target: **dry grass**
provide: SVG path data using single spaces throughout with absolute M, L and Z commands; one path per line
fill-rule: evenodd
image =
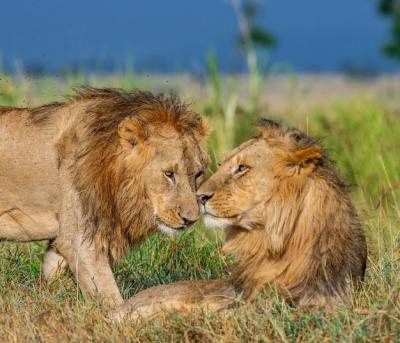
M 362 291 L 354 295 L 352 309 L 343 308 L 334 314 L 321 311 L 305 312 L 289 307 L 276 296 L 273 287 L 264 291 L 253 304 L 243 306 L 222 315 L 205 313 L 200 310 L 187 315 L 167 314 L 160 318 L 139 323 L 125 322 L 119 325 L 108 321 L 100 304 L 90 300 L 84 300 L 72 278 L 68 274 L 48 285 L 41 277 L 41 263 L 46 243 L 24 244 L 1 243 L 0 248 L 0 341 L 9 342 L 42 341 L 46 342 L 71 341 L 160 341 L 164 342 L 177 341 L 225 342 L 296 341 L 400 341 L 400 162 L 400 103 L 391 80 L 380 80 L 366 84 L 343 80 L 347 91 L 342 95 L 335 85 L 339 82 L 332 79 L 332 90 L 324 83 L 324 94 L 332 95 L 321 102 L 321 89 L 311 90 L 302 97 L 306 84 L 314 85 L 308 78 L 287 82 L 279 94 L 265 93 L 257 110 L 248 106 L 234 78 L 225 82 L 233 85 L 230 93 L 215 97 L 215 88 L 183 78 L 174 78 L 168 85 L 160 79 L 147 81 L 133 76 L 122 78 L 101 79 L 93 78 L 89 80 L 80 77 L 64 80 L 44 79 L 36 82 L 3 78 L 0 82 L 0 104 L 22 105 L 26 103 L 40 103 L 55 99 L 61 94 L 70 91 L 72 84 L 85 82 L 130 88 L 138 86 L 155 89 L 174 88 L 189 97 L 200 99 L 193 106 L 209 116 L 210 126 L 216 128 L 210 140 L 211 153 L 219 156 L 233 145 L 249 136 L 253 129 L 251 122 L 258 114 L 273 111 L 274 117 L 307 130 L 323 139 L 344 175 L 353 185 L 353 197 L 363 219 L 368 240 L 369 254 L 366 278 Z M 227 277 L 231 258 L 220 253 L 220 236 L 206 231 L 199 225 L 194 230 L 172 240 L 156 235 L 147 240 L 130 255 L 116 270 L 118 283 L 126 298 L 152 285 L 186 279 Z M 223 129 L 227 125 L 232 127 L 231 142 L 221 147 L 226 137 Z M 234 121 L 226 123 L 233 111 Z M 294 87 L 285 94 L 285 87 Z M 231 103 L 236 96 L 237 103 Z

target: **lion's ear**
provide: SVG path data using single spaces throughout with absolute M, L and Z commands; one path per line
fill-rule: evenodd
M 315 168 L 315 167 L 322 157 L 322 148 L 319 146 L 309 146 L 311 147 L 299 148 L 292 152 L 288 153 L 285 157 L 285 161 L 287 166 L 292 172 L 291 174 L 298 174 L 307 175 L 311 173 Z
M 137 118 L 133 117 L 129 117 L 122 120 L 118 127 L 118 134 L 121 139 L 122 144 L 127 147 L 131 147 L 136 145 L 146 140 L 147 136 L 147 132 L 145 127 L 143 125 Z

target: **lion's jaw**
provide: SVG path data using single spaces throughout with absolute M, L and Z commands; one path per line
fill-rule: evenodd
M 179 235 L 182 231 L 180 231 L 176 229 L 172 228 L 168 226 L 163 223 L 158 223 L 158 230 L 162 233 L 168 236 L 175 236 Z
M 216 217 L 212 215 L 208 214 L 205 214 L 203 218 L 205 224 L 207 228 L 223 229 L 233 225 L 233 224 L 229 218 L 224 218 Z
M 202 207 L 203 219 L 205 224 L 207 228 L 214 229 L 224 229 L 235 226 L 240 227 L 244 229 L 251 230 L 257 227 L 263 226 L 267 219 L 264 211 L 265 203 L 269 200 L 267 198 L 259 203 L 253 200 L 246 208 L 242 208 L 241 213 L 236 215 L 226 217 L 220 216 L 218 208 L 214 209 L 213 207 L 209 206 L 208 211 L 205 206 Z

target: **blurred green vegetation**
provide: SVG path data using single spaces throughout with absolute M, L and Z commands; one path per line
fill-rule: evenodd
M 379 0 L 378 8 L 380 13 L 389 18 L 391 22 L 390 34 L 390 38 L 384 43 L 383 48 L 383 52 L 390 57 L 400 61 L 400 0 Z

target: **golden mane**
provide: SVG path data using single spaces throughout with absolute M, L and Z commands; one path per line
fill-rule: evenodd
M 266 222 L 250 231 L 239 227 L 234 227 L 229 230 L 224 249 L 238 257 L 238 263 L 234 269 L 231 280 L 237 289 L 244 293 L 245 298 L 250 299 L 267 283 L 276 284 L 284 297 L 302 306 L 328 305 L 338 301 L 348 303 L 348 282 L 351 277 L 356 283 L 363 278 L 366 265 L 366 247 L 365 238 L 358 215 L 350 199 L 348 187 L 341 177 L 319 141 L 295 129 L 284 127 L 277 123 L 269 120 L 260 121 L 262 133 L 257 139 L 266 139 L 275 152 L 272 166 L 275 177 L 278 181 L 273 195 L 265 200 L 264 206 Z M 290 136 L 290 143 L 282 138 Z

